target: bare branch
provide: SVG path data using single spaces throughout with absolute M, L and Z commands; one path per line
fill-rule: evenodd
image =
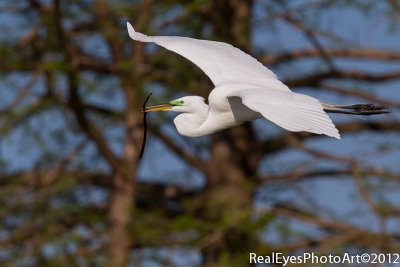
M 52 8 L 51 7 L 51 6 L 43 4 L 40 1 L 36 0 L 27 0 L 27 1 L 31 6 L 32 7 L 37 10 L 41 13 L 50 12 Z
M 325 48 L 324 52 L 331 57 L 345 58 L 352 59 L 376 60 L 393 61 L 400 60 L 400 51 L 394 51 L 378 49 L 368 48 L 355 48 L 345 49 L 329 48 Z M 305 58 L 318 57 L 320 56 L 320 52 L 316 49 L 299 49 L 275 55 L 266 55 L 259 58 L 259 59 L 263 64 L 270 65 L 282 64 L 291 61 Z
M 322 135 L 317 135 L 304 132 L 299 132 L 297 133 L 287 132 L 276 138 L 264 141 L 256 142 L 249 151 L 249 156 L 254 157 L 254 160 L 258 162 L 262 159 L 264 155 L 268 154 L 272 154 L 276 152 L 289 147 L 294 144 L 292 142 L 294 137 L 300 140 L 305 140 L 309 138 L 318 138 L 325 137 Z M 359 122 L 355 123 L 353 122 L 338 124 L 337 127 L 341 133 L 349 133 L 367 130 L 369 131 L 386 132 L 396 131 L 400 131 L 400 123 L 394 120 L 384 121 L 381 122 L 373 121 L 361 123 Z
M 15 109 L 20 102 L 26 97 L 30 94 L 29 93 L 32 89 L 37 80 L 40 76 L 41 75 L 41 71 L 36 71 L 33 75 L 29 82 L 21 89 L 19 93 L 15 98 L 9 105 L 4 108 L 0 110 L 0 115 L 3 115 L 1 114 L 14 109 Z
M 391 108 L 400 108 L 400 103 L 398 102 L 387 100 L 366 92 L 365 91 L 357 90 L 352 89 L 343 87 L 344 86 L 339 86 L 328 83 L 325 83 L 321 84 L 321 88 L 323 88 L 329 91 L 341 94 L 343 95 L 352 96 L 364 99 L 378 104 L 385 105 Z
M 22 123 L 27 121 L 30 118 L 42 112 L 55 106 L 55 102 L 50 99 L 46 97 L 41 97 L 28 106 L 25 107 L 17 112 L 13 111 L 16 113 L 11 113 L 8 115 L 14 115 L 13 117 L 7 118 L 7 116 L 5 116 L 5 120 L 3 124 L 0 129 L 0 134 L 4 134 L 10 131 Z M 2 115 L 7 114 L 5 111 Z
M 321 58 L 324 60 L 331 70 L 335 70 L 335 66 L 333 61 L 328 53 L 326 53 L 325 49 L 318 39 L 315 33 L 312 29 L 310 29 L 299 20 L 293 17 L 289 12 L 284 15 L 284 19 L 296 28 L 302 31 L 306 37 L 316 49 L 319 53 Z
M 69 86 L 69 90 L 70 98 L 68 103 L 70 107 L 74 113 L 76 118 L 79 125 L 86 134 L 93 140 L 97 147 L 99 151 L 104 157 L 113 169 L 117 172 L 120 168 L 120 161 L 108 145 L 106 140 L 101 134 L 89 120 L 86 116 L 84 112 L 83 105 L 78 94 L 78 90 L 76 82 L 77 77 L 73 73 L 68 75 Z
M 337 178 L 351 175 L 352 173 L 351 169 L 340 169 L 318 170 L 301 170 L 297 169 L 295 170 L 287 173 L 274 175 L 270 174 L 271 175 L 266 175 L 260 178 L 263 181 L 279 181 L 277 180 L 288 181 L 295 180 L 295 181 L 307 179 L 319 178 L 325 176 L 333 177 Z
M 315 73 L 300 78 L 296 78 L 283 81 L 283 82 L 290 87 L 299 87 L 306 86 L 310 87 L 314 86 L 316 87 L 321 85 L 321 82 L 330 79 L 347 79 L 360 81 L 373 82 L 387 82 L 400 79 L 400 72 L 396 71 L 392 72 L 388 72 L 381 74 L 375 74 L 358 71 L 344 70 L 332 70 L 327 72 Z
M 171 139 L 161 131 L 158 129 L 154 127 L 150 127 L 150 129 L 151 133 L 157 137 L 175 153 L 175 154 L 188 163 L 193 166 L 205 173 L 209 172 L 208 171 L 208 168 L 206 164 L 199 158 L 191 154 L 187 151 L 181 147 L 179 146 Z
M 357 164 L 353 164 L 352 172 L 357 191 L 363 199 L 368 205 L 377 215 L 382 216 L 387 216 L 400 215 L 400 210 L 397 208 L 393 206 L 387 205 L 384 207 L 380 207 L 373 199 L 367 191 L 367 190 L 364 186 L 363 187 L 361 174 L 362 170 L 360 170 Z M 370 175 L 374 174 L 372 171 Z

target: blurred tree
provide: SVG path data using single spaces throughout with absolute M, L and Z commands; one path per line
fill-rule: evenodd
M 348 23 L 362 24 L 362 16 L 380 18 L 396 33 L 400 10 L 398 1 L 253 1 L 247 0 L 151 1 L 72 1 L 6 0 L 1 3 L 0 90 L 0 133 L 2 149 L 0 160 L 0 262 L 2 266 L 145 266 L 149 259 L 165 266 L 249 266 L 249 252 L 268 256 L 275 250 L 290 254 L 308 251 L 331 253 L 366 251 L 399 252 L 399 196 L 399 170 L 388 167 L 376 157 L 398 158 L 399 141 L 396 135 L 400 129 L 396 116 L 400 101 L 395 93 L 388 97 L 379 92 L 389 82 L 398 87 L 400 78 L 400 51 L 361 43 L 341 23 L 339 34 L 326 18 L 337 12 L 345 17 Z M 180 35 L 228 42 L 252 54 L 279 73 L 293 73 L 284 82 L 294 90 L 306 89 L 311 93 L 335 100 L 343 96 L 350 100 L 390 105 L 395 114 L 372 120 L 342 120 L 337 123 L 347 150 L 334 141 L 320 142 L 324 137 L 302 133 L 291 133 L 250 123 L 204 138 L 188 140 L 177 135 L 169 117 L 162 113 L 151 118 L 151 143 L 142 162 L 137 160 L 142 140 L 142 102 L 149 91 L 154 91 L 154 102 L 172 99 L 180 94 L 208 95 L 213 86 L 201 71 L 184 59 L 170 52 L 129 40 L 125 24 L 130 19 L 138 31 L 158 35 Z M 325 185 L 330 189 L 341 191 L 340 186 L 352 187 L 353 204 L 342 200 L 338 191 L 330 198 L 308 181 L 335 180 Z M 368 139 L 372 148 L 365 150 L 359 140 L 345 138 L 373 131 L 378 132 L 377 137 Z M 370 216 L 375 223 L 364 225 L 338 213 L 350 209 L 354 216 Z M 299 160 L 285 160 L 287 151 L 300 154 Z M 186 171 L 172 174 L 167 171 L 182 166 Z M 348 148 L 350 144 L 357 148 L 355 157 Z M 332 211 L 327 202 L 341 204 Z M 281 33 L 285 31 L 287 40 L 278 40 Z M 138 176 L 153 175 L 153 180 Z M 190 177 L 200 177 L 200 184 Z M 261 38 L 262 29 L 268 33 Z M 343 178 L 349 183 L 339 184 Z

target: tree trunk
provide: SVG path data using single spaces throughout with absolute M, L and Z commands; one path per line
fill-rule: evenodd
M 110 266 L 121 267 L 126 266 L 131 245 L 133 241 L 129 232 L 129 227 L 133 219 L 135 198 L 136 177 L 139 149 L 139 145 L 143 139 L 141 118 L 135 110 L 128 110 L 126 117 L 127 135 L 124 148 L 123 163 L 123 168 L 120 173 L 115 174 L 113 178 L 113 187 L 108 219 L 110 224 L 109 229 L 108 258 L 105 266 Z M 133 90 L 126 89 L 126 99 L 129 104 L 134 100 Z
M 254 166 L 250 166 L 247 161 L 246 155 L 254 140 L 251 124 L 247 123 L 241 126 L 218 133 L 213 136 L 213 140 L 209 167 L 208 188 L 205 192 L 204 202 L 208 220 L 220 222 L 221 226 L 209 235 L 216 235 L 215 241 L 202 249 L 204 266 L 222 266 L 227 254 L 230 262 L 236 261 L 238 266 L 243 266 L 247 263 L 245 250 L 247 246 L 251 244 L 252 237 L 246 234 L 241 228 L 244 223 L 249 221 L 249 216 L 251 212 L 252 198 L 252 185 L 249 179 L 255 172 Z M 249 20 L 251 16 L 251 1 L 243 0 L 227 0 L 215 2 L 215 7 L 221 10 L 221 18 L 215 18 L 214 32 L 221 38 L 225 39 L 241 49 L 247 50 L 250 44 L 249 31 Z M 221 20 L 231 25 L 221 25 Z M 224 32 L 220 29 L 230 29 L 230 32 Z
M 106 0 L 96 0 L 97 14 L 102 23 L 103 30 L 107 40 L 116 65 L 121 65 L 125 59 L 131 57 L 132 61 L 132 68 L 128 71 L 120 70 L 120 75 L 122 87 L 125 97 L 126 105 L 125 119 L 126 135 L 124 147 L 124 152 L 122 160 L 122 168 L 115 175 L 113 181 L 113 187 L 108 219 L 110 224 L 108 236 L 109 240 L 107 252 L 108 256 L 105 266 L 120 267 L 126 266 L 129 254 L 130 247 L 133 242 L 133 238 L 129 232 L 129 227 L 134 218 L 133 213 L 135 205 L 135 191 L 136 175 L 138 164 L 138 156 L 143 137 L 142 115 L 140 111 L 141 94 L 136 92 L 143 92 L 137 89 L 143 85 L 138 83 L 143 75 L 141 65 L 144 53 L 143 44 L 135 44 L 134 52 L 130 55 L 126 55 L 121 49 L 123 42 L 116 34 L 118 31 L 113 24 L 113 16 Z M 136 21 L 138 28 L 142 28 L 148 22 L 152 1 L 150 0 L 143 0 L 140 5 L 141 13 L 137 16 Z
M 114 266 L 121 267 L 126 265 L 130 241 L 128 233 L 128 227 L 131 221 L 131 217 L 133 204 L 134 187 L 132 181 L 120 175 L 116 174 L 113 179 L 113 183 L 114 183 L 108 218 L 110 223 L 109 230 L 108 256 L 106 266 Z

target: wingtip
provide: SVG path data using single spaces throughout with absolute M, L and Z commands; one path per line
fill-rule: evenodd
M 139 32 L 136 32 L 132 25 L 128 22 L 127 23 L 127 27 L 128 33 L 131 39 L 143 42 L 151 42 L 152 40 L 148 36 L 143 34 Z
M 131 24 L 127 21 L 127 27 L 128 33 L 130 37 L 130 38 L 135 39 L 135 34 L 136 32 Z
M 333 137 L 339 140 L 341 139 L 341 136 L 339 132 L 335 126 L 335 130 L 334 133 L 330 134 L 329 136 Z
M 337 128 L 336 127 L 335 125 L 334 128 L 334 132 L 329 135 L 330 136 L 335 138 L 339 140 L 341 139 L 341 136 Z
M 320 134 L 330 137 L 340 140 L 341 138 L 341 136 L 339 132 L 321 132 L 317 134 Z

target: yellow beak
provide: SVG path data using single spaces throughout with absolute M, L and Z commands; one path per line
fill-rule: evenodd
M 164 104 L 162 104 L 153 106 L 149 106 L 145 107 L 146 108 L 142 111 L 145 112 L 151 112 L 160 111 L 171 110 L 173 106 L 174 105 L 172 105 L 168 103 Z

